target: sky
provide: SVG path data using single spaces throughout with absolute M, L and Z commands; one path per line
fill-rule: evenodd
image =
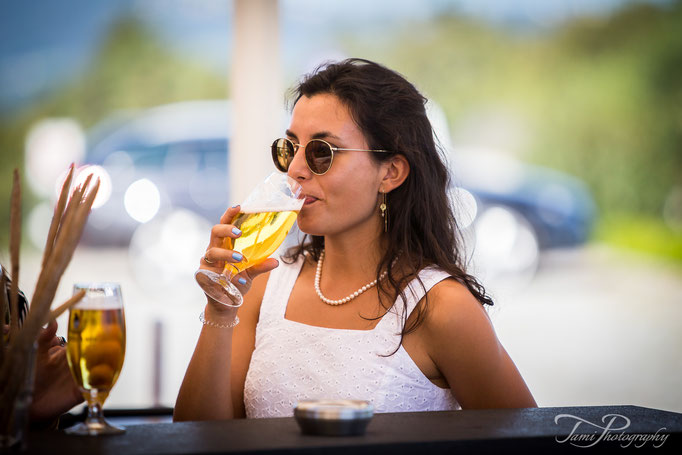
M 233 5 L 231 1 L 205 0 L 128 0 L 106 1 L 76 0 L 35 0 L 28 2 L 17 0 L 3 0 L 0 4 L 0 110 L 22 105 L 51 90 L 86 66 L 111 23 L 122 14 L 133 14 L 153 28 L 164 41 L 177 52 L 189 56 L 220 72 L 227 72 L 231 45 L 230 35 Z M 284 60 L 300 68 L 335 53 L 337 37 L 343 34 L 362 33 L 413 21 L 425 20 L 444 12 L 459 14 L 513 29 L 539 31 L 550 29 L 565 20 L 580 15 L 600 16 L 633 0 L 353 0 L 335 1 L 303 0 L 280 0 L 282 56 Z M 666 0 L 646 0 L 653 3 L 666 3 Z

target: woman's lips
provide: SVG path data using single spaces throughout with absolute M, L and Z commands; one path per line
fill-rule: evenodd
M 304 205 L 306 205 L 306 206 L 311 204 L 318 200 L 317 198 L 310 196 L 306 196 L 305 198 Z

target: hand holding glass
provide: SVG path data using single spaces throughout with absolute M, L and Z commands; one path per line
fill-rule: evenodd
M 124 359 L 126 338 L 125 325 L 120 286 L 113 283 L 91 283 L 74 285 L 74 294 L 83 289 L 87 292 L 82 300 L 69 311 L 67 358 L 73 376 L 79 386 L 88 405 L 88 415 L 84 422 L 66 430 L 67 434 L 89 435 L 124 433 L 124 429 L 109 424 L 103 417 L 102 407 L 121 371 Z
M 222 248 L 239 251 L 244 258 L 238 263 L 226 263 L 221 273 L 200 269 L 196 272 L 195 277 L 198 283 L 207 296 L 227 306 L 238 307 L 243 303 L 243 295 L 231 282 L 233 276 L 251 267 L 261 263 L 274 253 L 284 240 L 292 226 L 305 200 L 299 198 L 301 191 L 300 185 L 285 174 L 273 173 L 253 190 L 241 206 L 240 213 L 230 222 L 243 233 L 237 239 L 225 238 Z

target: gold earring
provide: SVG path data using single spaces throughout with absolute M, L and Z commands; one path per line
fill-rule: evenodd
M 383 195 L 383 201 L 379 207 L 381 211 L 381 215 L 384 220 L 384 232 L 388 232 L 387 222 L 388 224 L 387 209 L 387 197 L 385 192 L 381 194 Z

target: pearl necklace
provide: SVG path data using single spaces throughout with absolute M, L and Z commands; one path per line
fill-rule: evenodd
M 343 299 L 335 300 L 329 299 L 324 296 L 321 291 L 320 286 L 321 274 L 325 251 L 323 250 L 318 261 L 317 266 L 314 287 L 315 285 L 315 290 L 319 298 L 325 303 L 329 305 L 340 305 L 349 302 L 371 288 L 377 285 L 378 281 L 377 279 L 363 286 L 353 293 Z M 383 271 L 379 278 L 380 281 L 387 275 L 387 271 Z

